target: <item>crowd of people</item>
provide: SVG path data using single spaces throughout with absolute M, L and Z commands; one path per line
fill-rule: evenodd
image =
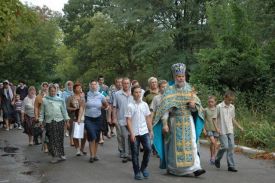
M 29 146 L 42 144 L 43 151 L 52 156 L 51 163 L 56 163 L 66 160 L 64 149 L 64 137 L 68 136 L 70 144 L 76 149 L 76 156 L 90 155 L 89 162 L 93 163 L 100 160 L 97 154 L 98 144 L 104 144 L 104 138 L 117 137 L 117 148 L 123 163 L 132 162 L 133 166 L 134 178 L 138 180 L 149 177 L 148 165 L 150 161 L 151 153 L 160 159 L 160 168 L 166 169 L 167 173 L 179 176 L 183 176 L 192 174 L 197 177 L 207 172 L 201 167 L 198 141 L 202 132 L 208 137 L 211 143 L 210 148 L 210 163 L 219 168 L 221 159 L 226 151 L 227 153 L 228 171 L 237 172 L 233 154 L 234 140 L 233 124 L 243 130 L 235 119 L 234 95 L 232 91 L 225 92 L 223 101 L 217 105 L 215 96 L 208 96 L 208 106 L 204 109 L 193 87 L 185 79 L 186 66 L 182 63 L 178 63 L 171 66 L 174 80 L 169 82 L 152 77 L 148 78 L 148 90 L 143 90 L 136 79 L 131 81 L 128 77 L 117 77 L 110 87 L 104 84 L 104 76 L 99 76 L 97 80 L 91 80 L 89 84 L 89 90 L 85 93 L 80 82 L 66 81 L 65 86 L 61 91 L 58 84 L 43 82 L 37 95 L 35 86 L 27 87 L 24 81 L 20 81 L 17 88 L 6 79 L 0 86 L 0 101 L 2 122 L 1 127 L 8 131 L 14 128 L 21 130 L 28 135 L 28 142 Z M 87 140 L 89 145 L 89 152 L 85 152 L 85 144 Z M 140 165 L 139 152 L 143 152 L 143 158 Z M 80 139 L 75 133 L 81 132 Z

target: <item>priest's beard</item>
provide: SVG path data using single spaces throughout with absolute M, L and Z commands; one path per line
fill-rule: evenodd
M 175 81 L 175 85 L 179 88 L 180 88 L 184 87 L 185 83 L 185 81 Z

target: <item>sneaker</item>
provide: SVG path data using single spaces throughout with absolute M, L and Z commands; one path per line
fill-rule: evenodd
M 64 156 L 60 156 L 59 159 L 59 161 L 65 161 L 66 159 L 66 157 Z
M 96 155 L 94 158 L 94 161 L 99 161 L 100 160 Z
M 142 176 L 141 176 L 140 172 L 136 174 L 135 173 L 134 179 L 137 180 L 142 180 Z
M 220 161 L 216 160 L 215 159 L 214 165 L 218 168 L 220 168 Z
M 11 129 L 7 128 L 4 130 L 8 131 Z
M 77 150 L 76 155 L 77 156 L 81 156 L 82 154 L 80 150 Z
M 21 125 L 20 127 L 19 125 L 18 130 L 22 130 L 23 129 Z
M 55 157 L 53 157 L 51 161 L 49 162 L 53 164 L 58 163 L 58 159 Z
M 67 131 L 65 134 L 66 137 L 69 137 L 69 133 Z
M 228 171 L 233 172 L 238 172 L 238 170 L 233 167 L 228 167 Z
M 149 173 L 147 169 L 143 169 L 145 170 L 141 170 L 141 174 L 142 173 L 144 178 L 148 178 L 149 177 Z

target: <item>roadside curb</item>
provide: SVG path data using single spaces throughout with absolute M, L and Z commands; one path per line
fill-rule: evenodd
M 244 146 L 239 145 L 235 145 L 235 148 L 239 148 L 242 152 L 250 155 L 253 155 L 261 153 L 265 153 L 267 151 L 261 150 L 260 150 Z M 211 143 L 207 140 L 201 139 L 200 142 L 200 144 L 207 145 L 208 145 Z M 273 157 L 274 159 L 275 157 L 275 152 L 271 152 L 271 153 Z

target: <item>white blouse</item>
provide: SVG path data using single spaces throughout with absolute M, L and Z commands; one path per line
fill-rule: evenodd
M 28 115 L 30 117 L 35 117 L 34 111 L 34 107 L 35 97 L 31 98 L 30 99 L 27 95 L 23 101 L 22 107 L 21 111 Z

